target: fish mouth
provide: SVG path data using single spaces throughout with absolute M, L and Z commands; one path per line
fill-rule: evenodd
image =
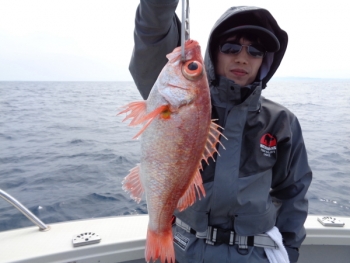
M 185 90 L 188 89 L 186 87 L 182 87 L 174 84 L 168 83 L 168 87 L 169 86 L 173 88 L 177 88 Z

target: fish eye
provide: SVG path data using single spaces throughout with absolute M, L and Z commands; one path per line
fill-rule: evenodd
M 182 67 L 182 72 L 185 77 L 190 80 L 193 80 L 197 78 L 202 75 L 203 69 L 203 67 L 201 63 L 195 60 L 191 60 L 186 62 L 185 62 Z
M 188 69 L 192 71 L 195 70 L 199 69 L 198 68 L 198 64 L 195 62 L 191 62 L 191 63 L 187 65 Z

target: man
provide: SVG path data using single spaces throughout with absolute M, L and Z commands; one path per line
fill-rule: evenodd
M 269 262 L 264 251 L 266 244 L 258 244 L 259 236 L 276 226 L 280 231 L 291 262 L 298 262 L 298 249 L 305 237 L 304 222 L 307 216 L 308 204 L 305 196 L 311 182 L 312 174 L 308 164 L 306 152 L 299 123 L 296 117 L 288 109 L 261 96 L 261 92 L 276 71 L 284 55 L 288 40 L 287 34 L 280 28 L 275 20 L 267 10 L 254 7 L 232 7 L 226 11 L 214 26 L 211 32 L 205 57 L 205 64 L 211 92 L 212 106 L 212 116 L 224 129 L 223 133 L 229 139 L 222 141 L 227 150 L 219 147 L 220 157 L 215 156 L 216 162 L 210 161 L 209 165 L 204 165 L 202 177 L 207 196 L 182 212 L 176 212 L 176 223 L 173 228 L 176 258 L 177 262 L 237 262 L 242 263 Z M 167 62 L 165 55 L 180 45 L 180 23 L 174 12 L 179 0 L 141 0 L 137 11 L 135 25 L 135 45 L 129 69 L 142 96 L 146 99 L 161 70 Z

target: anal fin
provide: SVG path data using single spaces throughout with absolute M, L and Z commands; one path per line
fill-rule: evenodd
M 140 165 L 138 165 L 129 171 L 131 172 L 126 176 L 122 182 L 123 186 L 123 190 L 130 193 L 131 198 L 137 202 L 138 203 L 141 201 L 144 191 L 140 178 Z

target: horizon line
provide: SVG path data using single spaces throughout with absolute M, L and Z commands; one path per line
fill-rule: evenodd
M 0 80 L 0 82 L 135 82 L 132 80 Z M 272 77 L 269 81 L 276 79 L 300 79 L 319 80 L 350 80 L 350 77 L 345 78 L 339 77 L 309 77 L 289 76 L 283 76 L 285 77 L 279 76 L 275 76 L 277 77 Z

